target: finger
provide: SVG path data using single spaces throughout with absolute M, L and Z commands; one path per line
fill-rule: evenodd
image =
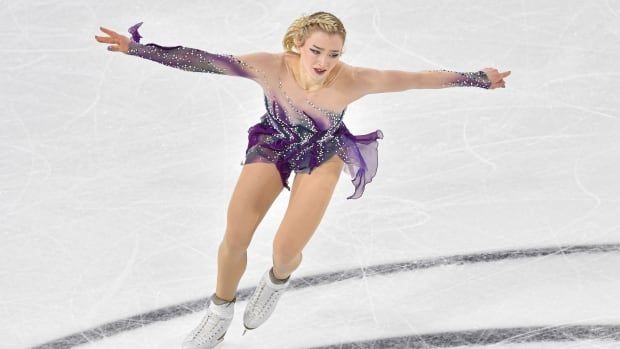
M 508 72 L 501 73 L 502 77 L 506 77 L 510 75 L 511 73 L 511 71 L 506 71 Z
M 107 34 L 111 36 L 118 35 L 117 33 L 109 29 L 102 27 L 100 27 L 100 30 Z
M 105 37 L 95 36 L 96 40 L 103 43 L 116 43 L 114 39 L 109 37 Z
M 110 51 L 119 51 L 118 46 L 109 46 L 106 48 Z

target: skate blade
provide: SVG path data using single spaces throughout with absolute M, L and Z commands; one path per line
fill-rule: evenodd
M 245 328 L 242 334 L 242 336 L 249 330 L 253 330 L 253 328 L 247 328 L 244 324 L 244 328 Z

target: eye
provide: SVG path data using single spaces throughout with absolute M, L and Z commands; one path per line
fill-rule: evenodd
M 335 58 L 339 56 L 339 54 L 335 54 L 331 55 L 331 57 Z
M 313 53 L 318 55 L 319 54 L 321 53 L 319 51 L 314 49 L 310 49 L 311 53 L 312 51 Z

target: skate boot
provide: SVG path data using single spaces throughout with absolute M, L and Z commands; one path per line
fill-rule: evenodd
M 280 297 L 290 284 L 290 274 L 284 283 L 276 283 L 272 282 L 270 275 L 272 268 L 266 272 L 264 273 L 260 281 L 249 300 L 244 312 L 244 325 L 245 329 L 242 335 L 244 335 L 247 330 L 251 330 L 256 328 L 265 322 L 273 312 Z
M 231 323 L 234 313 L 234 307 L 236 300 L 236 296 L 232 301 L 219 305 L 214 302 L 215 294 L 211 298 L 211 302 L 203 319 L 199 325 L 185 338 L 182 345 L 182 349 L 209 349 L 213 348 L 218 344 L 223 341 L 225 335 Z

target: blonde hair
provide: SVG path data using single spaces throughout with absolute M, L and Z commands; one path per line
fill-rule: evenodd
M 288 52 L 296 52 L 295 48 L 296 44 L 302 47 L 306 39 L 315 31 L 320 30 L 330 34 L 339 34 L 342 38 L 344 43 L 346 36 L 346 31 L 343 24 L 337 17 L 330 13 L 326 12 L 316 12 L 308 16 L 302 16 L 296 19 L 288 28 L 282 42 L 284 50 Z

